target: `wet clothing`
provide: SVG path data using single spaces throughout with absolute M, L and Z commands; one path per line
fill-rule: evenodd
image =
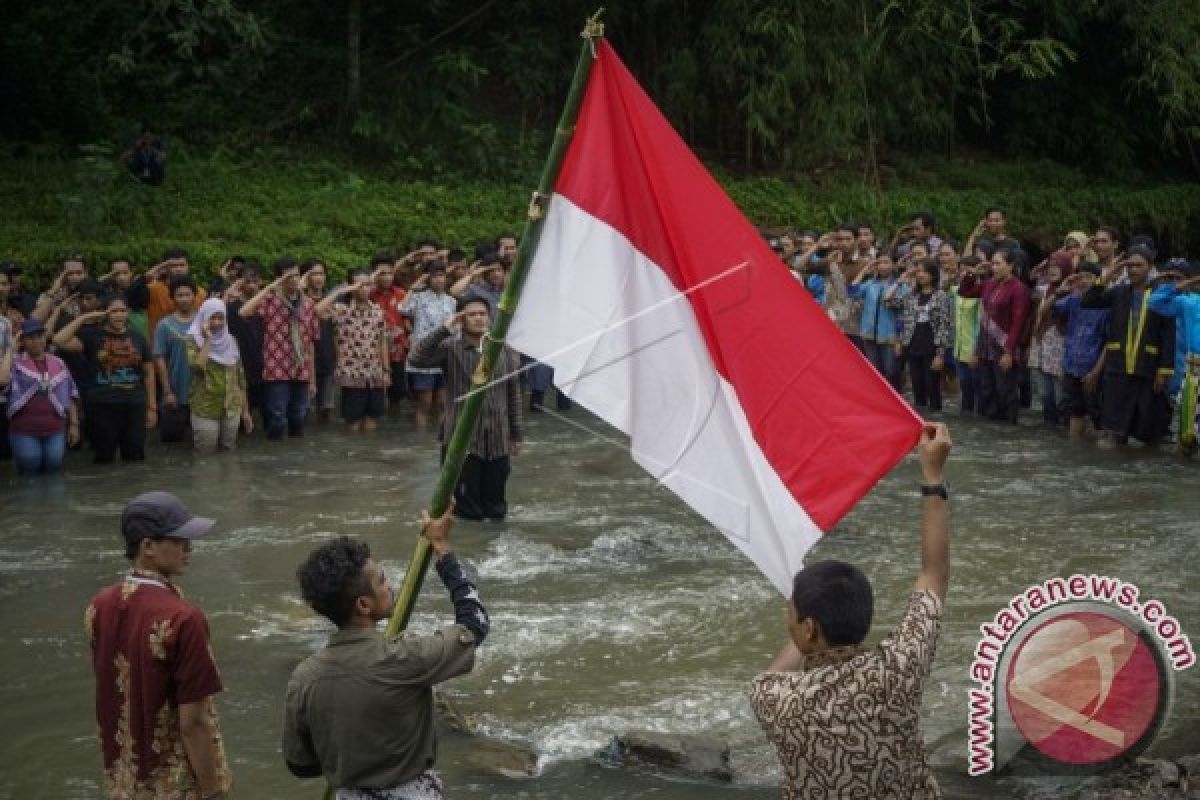
M 93 599 L 85 612 L 85 631 L 89 642 L 96 681 L 96 713 L 102 749 L 106 796 L 112 800 L 139 798 L 171 798 L 175 800 L 200 800 L 201 794 L 187 756 L 180 727 L 179 706 L 203 702 L 216 725 L 213 697 L 223 688 L 210 645 L 207 621 L 201 610 L 184 600 L 177 589 L 160 574 L 133 571 L 121 582 L 107 588 Z M 228 792 L 231 779 L 219 733 L 217 744 L 219 787 Z
M 922 693 L 929 676 L 942 623 L 943 603 L 929 591 L 911 593 L 905 615 L 896 630 L 872 650 L 855 646 L 839 647 L 808 656 L 798 672 L 763 672 L 752 683 L 751 703 L 757 717 L 778 754 L 785 774 L 784 800 L 855 797 L 904 800 L 941 798 L 941 791 L 927 763 L 919 724 Z
M 1129 283 L 1106 287 L 1098 281 L 1083 296 L 1081 301 L 1083 308 L 1107 308 L 1111 310 L 1104 373 L 1104 386 L 1101 422 L 1105 429 L 1120 436 L 1131 436 L 1144 442 L 1156 442 L 1168 433 L 1170 422 L 1170 406 L 1166 391 L 1154 391 L 1159 374 L 1168 379 L 1174 371 L 1175 328 L 1173 320 L 1150 309 L 1150 288 L 1135 290 Z
M 454 602 L 456 622 L 428 635 L 405 634 L 388 641 L 375 628 L 342 628 L 332 635 L 327 645 L 296 667 L 287 688 L 282 749 L 289 770 L 298 777 L 324 776 L 341 797 L 372 797 L 375 790 L 384 798 L 422 796 L 388 793 L 424 776 L 435 764 L 437 753 L 432 686 L 472 670 L 476 650 L 489 633 L 490 621 L 475 588 L 466 578 L 453 552 L 436 561 L 435 568 Z

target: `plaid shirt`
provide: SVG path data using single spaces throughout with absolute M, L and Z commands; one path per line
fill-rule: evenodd
M 264 320 L 263 344 L 263 381 L 309 381 L 313 379 L 312 368 L 314 353 L 313 343 L 319 338 L 319 325 L 313 301 L 305 295 L 299 295 L 299 319 L 300 333 L 305 352 L 300 358 L 291 335 L 291 311 L 277 292 L 269 292 L 258 308 L 258 315 Z
M 519 365 L 519 358 L 510 348 L 504 347 L 494 369 L 493 382 L 485 391 L 482 412 L 470 443 L 469 452 L 484 460 L 493 460 L 508 456 L 512 441 L 522 441 L 523 435 L 520 396 L 516 371 Z M 444 417 L 443 442 L 449 444 L 460 411 L 467 395 L 471 390 L 471 377 L 481 357 L 480 348 L 460 336 L 453 336 L 444 326 L 440 326 L 416 343 L 409 360 L 411 365 L 419 368 L 440 367 L 444 370 L 450 407 Z

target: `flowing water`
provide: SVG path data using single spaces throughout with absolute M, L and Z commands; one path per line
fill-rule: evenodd
M 439 764 L 456 798 L 776 798 L 780 770 L 746 702 L 748 682 L 785 640 L 783 598 L 720 536 L 633 465 L 621 440 L 579 409 L 565 420 L 548 415 L 530 421 L 527 450 L 516 462 L 510 486 L 511 516 L 504 524 L 459 524 L 455 547 L 474 567 L 494 625 L 474 672 L 447 687 L 454 701 L 488 733 L 531 744 L 541 756 L 538 776 L 521 780 L 490 776 L 465 765 L 463 742 L 444 741 Z M 374 437 L 355 437 L 329 425 L 298 441 L 273 444 L 254 438 L 235 454 L 197 460 L 184 448 L 152 448 L 145 465 L 100 469 L 76 458 L 63 479 L 0 482 L 0 798 L 98 798 L 100 769 L 92 712 L 92 680 L 80 623 L 91 594 L 120 575 L 125 565 L 117 526 L 124 499 L 158 487 L 177 492 L 193 510 L 220 519 L 213 536 L 198 545 L 182 587 L 208 614 L 226 687 L 218 702 L 239 798 L 318 798 L 321 785 L 296 781 L 285 771 L 278 748 L 283 688 L 294 665 L 322 643 L 329 630 L 301 604 L 293 578 L 295 567 L 313 545 L 338 532 L 362 536 L 399 580 L 412 545 L 417 510 L 426 503 L 438 468 L 436 443 L 396 416 Z M 1200 527 L 1200 466 L 1165 454 L 1077 447 L 1032 425 L 1012 429 L 950 419 L 957 444 L 949 467 L 954 519 L 952 585 L 943 637 L 925 699 L 924 731 L 931 760 L 949 797 L 1059 797 L 1074 784 L 1046 779 L 970 779 L 965 776 L 968 666 L 979 628 L 1021 588 L 1053 576 L 1095 572 L 1131 580 L 1162 601 L 1193 636 L 1200 635 L 1200 580 L 1195 571 Z M 811 556 L 854 560 L 875 583 L 877 611 L 872 643 L 895 623 L 917 568 L 916 468 L 909 459 L 883 481 Z M 606 766 L 592 757 L 613 735 L 629 729 L 709 733 L 730 742 L 737 779 L 732 786 L 680 781 Z M 1179 673 L 1173 714 L 1151 753 L 1200 752 L 1200 669 Z M 450 604 L 434 577 L 426 586 L 413 625 L 422 630 L 451 619 Z

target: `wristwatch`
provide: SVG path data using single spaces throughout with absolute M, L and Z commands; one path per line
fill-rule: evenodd
M 924 497 L 936 496 L 948 501 L 948 490 L 945 482 L 934 484 L 920 484 L 920 494 Z

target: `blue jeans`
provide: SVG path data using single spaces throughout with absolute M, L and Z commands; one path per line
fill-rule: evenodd
M 893 344 L 876 342 L 869 340 L 862 340 L 862 349 L 868 360 L 885 379 L 895 387 L 897 386 L 898 366 L 898 360 L 895 353 Z
M 61 433 L 39 436 L 10 433 L 9 440 L 18 473 L 24 475 L 56 472 L 61 469 L 64 457 L 66 442 L 65 433 Z
M 1060 407 L 1064 394 L 1062 387 L 1062 379 L 1044 372 L 1039 371 L 1043 420 L 1046 424 L 1056 426 L 1064 422 Z
M 958 361 L 955 366 L 960 388 L 960 410 L 965 413 L 978 413 L 978 397 L 980 380 L 977 371 L 964 362 Z
M 309 383 L 305 381 L 268 381 L 265 385 L 264 414 L 267 436 L 271 439 L 281 439 L 285 433 L 292 436 L 302 436 L 309 403 Z

